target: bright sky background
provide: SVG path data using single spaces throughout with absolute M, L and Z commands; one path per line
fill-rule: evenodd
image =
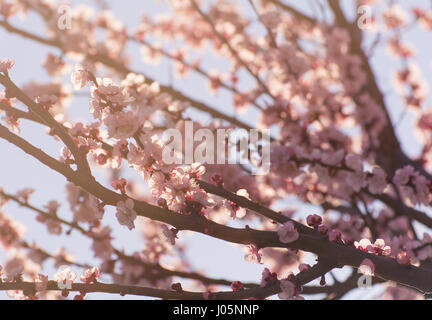
M 27 187 L 32 187 L 37 191 L 31 198 L 30 202 L 40 207 L 53 199 L 63 203 L 59 213 L 67 219 L 72 217 L 68 204 L 65 200 L 65 179 L 57 173 L 51 171 L 26 154 L 4 141 L 0 139 L 0 185 L 7 192 L 12 193 Z M 244 254 L 239 246 L 196 234 L 190 242 L 190 236 L 181 232 L 181 238 L 191 244 L 187 253 L 191 258 L 196 271 L 205 270 L 210 277 L 227 277 L 232 280 L 251 281 L 258 281 L 264 266 L 253 263 L 248 263 L 243 260 Z M 21 85 L 30 81 L 46 81 L 50 79 L 42 66 L 48 52 L 57 53 L 57 50 L 21 38 L 15 35 L 9 35 L 0 28 L 0 58 L 14 58 L 16 63 L 11 73 L 12 79 Z M 185 80 L 172 79 L 172 65 L 165 59 L 158 67 L 141 63 L 139 47 L 135 45 L 129 45 L 129 52 L 134 61 L 132 69 L 145 73 L 165 84 L 173 84 L 175 88 L 193 97 L 207 102 L 225 112 L 231 115 L 233 110 L 230 96 L 221 90 L 216 97 L 210 97 L 206 90 L 206 83 L 200 76 L 192 76 Z M 35 214 L 9 203 L 4 211 L 27 226 L 25 239 L 30 243 L 37 240 L 39 246 L 53 253 L 62 245 L 69 252 L 77 254 L 77 262 L 91 263 L 95 260 L 90 249 L 90 242 L 75 231 L 72 237 L 61 237 L 48 235 L 45 226 L 35 221 Z M 388 56 L 384 46 L 377 48 L 377 56 L 372 60 L 381 88 L 386 94 L 386 101 L 393 119 L 398 119 L 402 111 L 399 96 L 392 90 L 391 77 L 396 61 Z M 107 2 L 114 12 L 131 30 L 138 25 L 143 11 L 153 15 L 164 11 L 165 4 L 157 1 L 127 0 L 129 1 L 112 0 Z M 138 233 L 121 226 L 116 221 L 113 208 L 107 209 L 103 221 L 113 227 L 114 245 L 118 248 L 124 248 L 127 254 L 142 248 L 142 242 Z M 44 128 L 27 121 L 21 121 L 22 136 L 54 157 L 58 157 L 61 145 L 45 135 Z M 407 36 L 416 44 L 425 78 L 430 81 L 430 51 L 431 35 L 417 29 L 412 30 Z M 412 155 L 419 153 L 419 145 L 415 143 L 412 128 L 416 117 L 409 113 L 397 128 L 397 133 L 405 150 Z M 70 106 L 68 112 L 72 120 L 88 119 L 88 98 L 76 98 Z M 42 35 L 41 20 L 31 13 L 25 21 L 15 18 L 10 21 L 14 25 Z M 358 299 L 371 298 L 380 291 L 374 290 L 356 290 L 346 297 Z M 226 68 L 226 65 L 208 55 L 203 62 L 204 69 L 214 69 Z M 309 13 L 311 12 L 310 1 L 288 1 Z M 87 294 L 87 298 L 119 299 L 119 295 L 101 294 Z M 49 261 L 43 271 L 52 278 L 56 271 Z M 302 210 L 306 214 L 321 212 L 318 208 L 305 205 Z M 241 118 L 253 125 L 256 114 L 250 112 Z M 94 6 L 95 1 L 70 1 L 73 5 L 84 3 Z M 429 1 L 418 0 L 409 2 L 430 5 Z M 0 251 L 0 265 L 5 261 L 5 253 Z M 354 12 L 352 7 L 353 1 L 349 0 L 343 2 Z M 291 207 L 297 204 L 291 200 L 286 200 L 286 206 Z M 230 0 L 247 6 L 247 0 Z M 8 298 L 4 293 L 0 293 L 0 298 Z M 105 178 L 103 183 L 109 187 L 109 183 Z M 248 15 L 253 16 L 253 12 L 247 11 Z M 77 274 L 81 274 L 81 270 L 76 269 Z M 97 178 L 103 179 L 98 173 Z M 127 299 L 134 298 L 128 295 Z

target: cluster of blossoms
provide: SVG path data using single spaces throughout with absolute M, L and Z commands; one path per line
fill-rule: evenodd
M 411 63 L 406 68 L 399 71 L 397 73 L 394 80 L 396 89 L 404 98 L 405 102 L 407 106 L 412 108 L 417 109 L 421 108 L 427 97 L 428 89 L 426 86 L 426 83 L 423 77 L 420 69 L 418 65 Z
M 233 202 L 229 201 L 225 199 L 226 200 L 223 200 L 224 207 L 225 207 L 227 212 L 231 217 L 233 219 L 240 218 L 240 219 L 246 216 L 247 210 L 244 208 Z M 248 194 L 247 190 L 243 189 L 239 189 L 236 193 L 239 196 L 245 197 L 245 198 L 250 200 L 249 194 Z
M 51 200 L 48 204 L 43 207 L 47 210 L 48 215 L 44 214 L 39 214 L 36 219 L 40 222 L 45 224 L 47 227 L 49 233 L 58 235 L 62 233 L 62 227 L 61 222 L 54 218 L 57 216 L 57 211 L 60 206 L 60 204 L 56 201 L 55 200 Z
M 397 170 L 393 178 L 393 182 L 398 188 L 405 203 L 409 206 L 414 206 L 422 204 L 428 206 L 432 199 L 432 195 L 430 191 L 430 181 L 422 175 L 411 166 L 407 164 L 407 166 Z
M 290 243 L 296 241 L 299 237 L 299 235 L 296 228 L 295 227 L 294 222 L 290 221 L 288 221 L 279 227 L 278 232 L 279 240 L 283 243 Z
M 0 62 L 0 72 L 6 74 L 7 74 L 10 69 L 14 66 L 15 62 L 14 60 L 5 59 L 1 59 Z
M 408 22 L 408 18 L 406 13 L 404 9 L 399 5 L 395 4 L 393 5 L 383 12 L 383 18 L 387 28 L 391 29 L 395 29 L 400 28 L 406 26 Z
M 374 276 L 375 272 L 375 265 L 372 260 L 365 258 L 361 263 L 359 267 L 359 271 L 363 274 L 365 275 Z
M 96 228 L 92 228 L 91 232 L 89 233 L 89 237 L 91 237 L 93 241 L 92 247 L 93 253 L 94 251 L 94 256 L 100 258 L 105 261 L 109 261 L 114 251 L 114 249 L 111 242 L 112 238 L 111 234 L 112 230 L 109 226 L 100 226 Z
M 69 183 L 66 187 L 67 196 L 70 206 L 70 208 L 74 215 L 74 221 L 81 222 L 89 223 L 97 225 L 102 218 L 103 218 L 104 212 L 103 204 L 95 197 L 81 188 Z
M 70 102 L 72 97 L 69 86 L 56 80 L 48 82 L 40 82 L 32 81 L 24 85 L 22 89 L 26 94 L 28 96 L 37 103 L 41 105 L 51 113 L 59 122 L 63 122 L 65 117 L 66 109 Z
M 265 268 L 262 273 L 262 277 L 260 285 L 261 287 L 265 287 L 272 284 L 273 283 L 278 280 L 277 275 L 275 272 L 271 272 L 268 268 Z
M 298 285 L 296 277 L 292 274 L 291 274 L 285 279 L 280 280 L 280 287 L 281 291 L 278 295 L 279 298 L 285 300 L 304 300 L 304 299 L 301 295 L 300 297 L 301 290 L 301 286 Z
M 215 204 L 213 199 L 209 197 L 207 193 L 200 188 L 196 180 L 205 172 L 205 168 L 201 165 L 196 163 L 184 168 L 176 168 L 165 174 L 159 171 L 153 173 L 149 181 L 149 185 L 153 196 L 158 199 L 158 204 L 169 209 L 187 214 L 198 214 L 202 215 L 205 213 L 205 209 L 210 208 Z
M 115 145 L 111 157 L 101 150 L 100 144 L 93 142 L 88 142 L 89 149 L 94 153 L 99 153 L 95 157 L 98 162 L 104 164 L 111 158 L 114 166 L 120 164 L 122 158 L 127 159 L 129 165 L 140 173 L 148 182 L 152 194 L 160 206 L 188 214 L 194 213 L 203 214 L 205 209 L 213 206 L 214 202 L 204 191 L 200 189 L 196 181 L 205 171 L 204 167 L 197 163 L 186 167 L 178 167 L 164 162 L 162 153 L 164 145 L 158 137 L 152 132 L 153 126 L 150 118 L 157 110 L 162 111 L 169 117 L 185 108 L 180 103 L 173 101 L 168 95 L 161 93 L 157 83 L 148 84 L 143 76 L 129 74 L 120 85 L 116 85 L 110 78 L 95 78 L 95 84 L 91 89 L 90 110 L 95 118 L 107 127 L 107 136 L 118 141 Z M 134 226 L 133 222 L 137 216 L 130 200 L 117 203 L 117 216 L 122 225 L 126 225 L 131 230 Z M 71 79 L 79 90 L 95 77 L 93 77 L 90 72 L 82 68 L 77 68 Z M 88 140 L 78 137 L 81 145 L 85 145 Z M 137 144 L 127 141 L 131 138 L 135 138 Z M 115 182 L 114 188 L 120 188 L 119 182 Z M 87 130 L 80 130 L 79 134 L 85 134 Z M 79 129 L 84 129 L 82 124 Z
M 134 222 L 137 216 L 136 212 L 134 209 L 134 203 L 132 199 L 128 199 L 124 201 L 119 201 L 117 204 L 117 209 L 116 216 L 120 224 L 126 226 L 131 230 L 135 227 Z
M 368 239 L 362 239 L 358 242 L 354 243 L 355 247 L 361 250 L 368 252 L 370 252 L 377 255 L 390 255 L 391 251 L 390 247 L 385 245 L 385 241 L 382 239 L 377 239 L 373 245 Z
M 425 233 L 422 240 L 411 240 L 402 236 L 392 238 L 389 242 L 391 245 L 386 245 L 385 239 L 377 239 L 373 244 L 367 239 L 362 239 L 353 243 L 355 247 L 363 251 L 377 255 L 381 255 L 391 257 L 397 260 L 398 263 L 403 265 L 408 264 L 416 264 L 420 261 L 429 260 L 432 256 L 432 238 L 429 234 Z M 366 259 L 362 265 L 372 268 L 370 269 L 375 271 L 375 267 L 373 263 L 370 259 Z
M 381 167 L 375 165 L 368 171 L 364 171 L 365 161 L 360 155 L 351 153 L 345 154 L 344 149 L 334 150 L 329 150 L 327 153 L 317 148 L 306 149 L 300 145 L 291 144 L 283 146 L 276 144 L 272 144 L 272 159 L 271 170 L 274 178 L 271 182 L 272 186 L 286 185 L 286 179 L 291 177 L 293 182 L 300 186 L 299 191 L 303 191 L 305 199 L 314 204 L 321 204 L 327 200 L 336 197 L 348 200 L 357 192 L 361 190 L 367 190 L 373 194 L 380 194 L 386 191 L 388 184 L 387 175 Z M 340 166 L 345 166 L 346 170 L 339 170 L 332 172 L 331 167 L 337 167 Z
M 249 246 L 244 249 L 247 253 L 244 257 L 245 261 L 252 262 L 256 262 L 260 264 L 262 263 L 262 253 L 258 252 L 260 251 L 260 249 L 255 243 L 251 243 Z
M 178 237 L 177 236 L 178 229 L 177 231 L 175 228 L 169 228 L 165 225 L 162 226 L 164 236 L 165 236 L 168 241 L 173 245 L 175 245 L 175 241 Z
M 417 7 L 412 9 L 413 13 L 422 27 L 426 30 L 430 30 L 432 27 L 432 11 L 428 10 L 424 10 L 423 8 Z
M 10 218 L 6 213 L 0 212 L 0 246 L 6 250 L 11 248 L 17 245 L 21 240 L 26 230 L 25 226 L 17 222 Z
M 52 298 L 59 298 L 60 294 L 52 292 L 46 291 L 48 287 L 49 277 L 39 272 L 36 264 L 32 264 L 26 260 L 22 254 L 17 252 L 11 252 L 15 254 L 10 257 L 4 265 L 4 267 L 0 266 L 0 281 L 2 282 L 17 283 L 25 281 L 34 282 L 34 289 L 12 290 L 7 291 L 8 296 L 12 298 L 19 299 L 34 300 Z M 61 293 L 61 296 L 66 297 L 70 294 L 67 289 L 71 289 L 71 286 L 77 278 L 77 274 L 69 267 L 63 267 L 54 275 L 53 280 L 57 282 L 60 289 L 65 288 Z M 80 279 L 84 284 L 88 284 L 97 282 L 97 278 L 101 275 L 98 267 L 92 267 L 92 268 L 85 270 L 83 275 Z M 77 299 L 82 299 L 85 295 L 84 291 L 74 297 Z
M 69 70 L 68 66 L 65 62 L 61 56 L 56 56 L 56 55 L 52 53 L 48 53 L 45 62 L 43 66 L 49 75 L 53 76 L 57 76 L 66 74 Z

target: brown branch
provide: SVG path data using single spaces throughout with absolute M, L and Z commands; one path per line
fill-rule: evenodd
M 146 296 L 165 299 L 198 300 L 205 300 L 205 292 L 172 291 L 146 287 L 130 285 L 95 283 L 90 284 L 78 283 L 73 283 L 70 290 L 66 289 L 64 290 L 60 289 L 56 281 L 49 281 L 46 289 L 54 291 L 77 291 L 81 293 L 89 293 L 96 292 L 117 294 L 126 295 L 124 294 L 133 295 Z M 266 287 L 258 287 L 236 291 L 224 291 L 212 293 L 208 298 L 218 300 L 233 300 L 253 298 L 262 299 L 281 292 L 279 280 Z M 301 286 L 321 276 L 329 271 L 333 266 L 326 263 L 319 262 L 309 269 L 299 273 L 296 277 L 297 284 Z M 24 290 L 27 292 L 35 292 L 35 283 L 31 282 L 0 282 L 0 290 Z
M 152 270 L 157 272 L 158 275 L 166 277 L 170 277 L 175 276 L 199 281 L 206 285 L 214 284 L 230 286 L 233 281 L 222 279 L 216 279 L 207 277 L 195 272 L 180 271 L 167 269 L 159 264 L 144 263 L 141 259 L 127 255 L 115 248 L 113 248 L 114 253 L 120 258 Z M 58 222 L 78 231 L 83 235 L 91 238 L 88 231 L 81 227 L 75 222 L 70 222 L 36 207 L 27 202 L 22 201 L 14 195 L 7 193 L 0 189 L 0 197 L 16 202 L 19 205 Z M 55 259 L 57 257 L 39 248 L 35 248 L 31 246 L 24 241 L 19 244 L 28 249 L 35 249 L 46 257 Z M 65 263 L 78 266 L 84 268 L 89 268 L 90 264 L 79 264 L 69 261 L 65 261 Z M 252 283 L 243 283 L 244 288 L 251 288 L 259 285 Z M 151 272 L 152 276 L 154 276 L 155 272 Z
M 60 44 L 58 40 L 54 39 L 48 39 L 31 33 L 21 29 L 15 27 L 9 24 L 8 21 L 4 20 L 0 20 L 0 24 L 3 28 L 11 33 L 17 34 L 23 37 L 46 45 L 55 47 L 60 48 Z
M 235 194 L 221 187 L 218 187 L 202 180 L 198 180 L 197 182 L 202 189 L 209 193 L 217 195 L 229 200 L 235 203 L 240 206 L 254 211 L 265 217 L 282 224 L 288 221 L 292 221 L 301 233 L 317 236 L 319 236 L 319 233 L 312 229 L 303 225 L 294 220 L 289 218 L 266 207 L 260 205 L 250 200 L 245 197 Z
M 350 49 L 351 53 L 357 56 L 361 59 L 363 67 L 367 77 L 366 83 L 362 89 L 353 98 L 357 106 L 362 106 L 359 96 L 366 91 L 370 93 L 378 103 L 385 115 L 387 124 L 381 132 L 379 138 L 380 146 L 375 149 L 377 163 L 385 170 L 389 176 L 393 176 L 394 172 L 399 168 L 408 164 L 413 166 L 430 180 L 432 180 L 432 175 L 426 171 L 422 165 L 408 157 L 403 151 L 397 138 L 384 98 L 384 96 L 379 87 L 371 65 L 367 56 L 362 48 L 361 37 L 361 30 L 354 24 L 348 21 L 340 5 L 339 0 L 328 0 L 328 3 L 335 16 L 337 25 L 345 29 L 351 35 L 351 45 Z
M 121 258 L 146 267 L 151 267 L 151 269 L 156 271 L 159 275 L 168 277 L 175 276 L 188 279 L 197 280 L 206 285 L 221 285 L 230 286 L 232 282 L 224 279 L 215 279 L 206 277 L 198 273 L 173 270 L 168 270 L 157 264 L 155 265 L 147 264 L 132 256 L 125 255 L 121 252 L 115 252 Z M 338 282 L 330 286 L 306 286 L 302 288 L 302 294 L 306 295 L 310 295 L 326 293 L 329 296 L 325 299 L 338 299 L 357 286 L 357 282 L 360 276 L 361 275 L 353 271 L 353 274 L 346 280 L 342 283 Z M 24 241 L 22 241 L 19 245 L 27 249 L 37 250 L 39 253 L 48 258 L 57 259 L 58 257 L 49 253 L 42 249 L 31 246 Z M 64 259 L 64 262 L 69 265 L 73 265 L 78 267 L 87 269 L 92 267 L 88 264 L 82 264 Z M 260 285 L 242 282 L 244 288 L 252 288 L 257 287 Z M 385 282 L 381 279 L 377 278 L 373 278 L 373 283 L 380 283 Z M 414 250 L 419 250 L 432 243 L 428 243 Z M 3 195 L 15 201 L 15 199 L 3 193 Z M 32 205 L 28 208 L 32 209 Z
M 17 119 L 25 119 L 33 121 L 46 126 L 46 123 L 45 123 L 33 114 L 32 113 L 23 111 L 19 109 L 13 107 L 7 103 L 3 102 L 0 102 L 0 110 L 2 110 L 6 112 L 7 113 L 11 114 Z
M 80 152 L 78 146 L 62 125 L 57 122 L 47 110 L 43 106 L 29 98 L 9 77 L 0 74 L 0 82 L 6 89 L 8 98 L 15 97 L 27 106 L 31 112 L 32 112 L 43 122 L 53 130 L 55 130 L 56 135 L 60 138 L 73 154 L 79 170 L 91 176 L 91 171 L 85 155 Z
M 430 290 L 429 284 L 424 284 L 419 285 L 422 276 L 417 276 L 418 280 L 416 285 L 413 285 L 409 275 L 404 275 L 400 272 L 397 273 L 393 272 L 384 272 L 382 278 L 389 280 L 399 279 L 397 281 L 405 284 L 411 286 L 418 288 L 425 288 L 420 291 L 426 291 Z M 248 207 L 252 210 L 258 209 L 255 206 L 255 204 L 243 203 L 246 199 L 237 198 L 238 196 L 233 197 L 233 196 L 226 193 L 228 191 L 220 190 L 216 190 L 213 188 L 220 189 L 216 187 L 212 188 L 208 191 L 226 197 L 231 200 L 238 202 L 243 206 Z M 363 256 L 362 259 L 358 257 L 353 259 L 347 259 L 347 261 L 340 261 L 341 264 L 345 264 L 357 267 L 359 266 L 361 262 L 367 256 Z M 337 253 L 327 253 L 318 249 L 309 248 L 309 249 L 302 246 L 297 246 L 299 247 L 293 245 L 292 247 L 312 252 L 326 256 L 327 254 L 331 255 L 335 255 Z M 228 237 L 219 235 L 215 235 L 215 236 L 225 240 L 240 243 L 248 243 L 248 240 L 239 240 L 238 237 Z M 385 267 L 391 269 L 395 267 L 399 269 L 402 268 L 413 268 L 411 267 L 406 267 L 398 265 L 393 259 L 385 258 L 391 261 L 392 266 L 389 265 Z M 55 168 L 54 164 L 53 162 L 57 163 L 57 161 L 53 159 L 51 161 L 47 161 L 45 156 L 40 156 L 40 159 L 48 165 L 50 165 Z M 266 245 L 257 239 L 249 239 L 249 242 L 254 242 L 258 244 L 262 247 Z M 172 221 L 168 220 L 163 220 L 163 221 L 171 224 L 181 229 L 182 227 L 178 227 L 183 224 L 177 224 Z M 193 231 L 203 232 L 207 227 L 203 226 L 204 227 L 198 229 L 196 227 Z M 75 173 L 68 168 L 66 169 L 70 170 L 67 174 L 73 174 Z M 32 149 L 31 147 L 26 145 L 22 140 L 20 144 L 24 144 L 28 148 Z M 61 170 L 66 170 L 62 164 L 60 164 Z M 0 128 L 0 134 L 2 129 L 10 132 L 5 128 Z M 208 219 L 206 223 L 212 224 Z M 425 277 L 430 277 L 427 275 L 422 275 Z M 360 251 L 350 248 L 351 250 Z M 16 140 L 16 136 L 15 138 L 10 140 Z M 191 225 L 195 222 L 191 221 Z M 183 229 L 188 229 L 184 226 Z M 16 135 L 10 134 L 14 137 Z M 40 151 L 40 150 L 33 147 L 35 149 Z M 281 246 L 279 244 L 275 246 Z M 275 212 L 271 214 L 276 214 Z M 210 228 L 206 230 L 211 230 Z M 329 252 L 333 250 L 328 250 Z M 267 244 L 269 246 L 271 244 Z M 224 227 L 221 228 L 224 229 Z M 227 229 L 230 230 L 230 228 Z M 346 254 L 349 255 L 349 253 Z M 413 272 L 416 273 L 416 271 Z

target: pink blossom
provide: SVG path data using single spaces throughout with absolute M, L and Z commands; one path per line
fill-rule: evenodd
M 103 207 L 97 198 L 80 188 L 71 183 L 66 185 L 67 198 L 69 202 L 71 210 L 73 211 L 75 220 L 81 222 L 94 222 L 99 220 L 103 218 L 104 213 L 104 209 Z
M 58 220 L 48 218 L 44 223 L 46 224 L 48 231 L 48 233 L 52 234 L 59 235 L 62 233 L 62 226 L 61 222 L 57 221 Z
M 87 284 L 91 283 L 95 283 L 97 282 L 97 278 L 100 276 L 100 272 L 98 267 L 91 267 L 93 268 L 86 269 L 83 276 L 80 277 L 80 279 L 83 283 L 87 283 Z
M 111 78 L 97 78 L 98 87 L 96 88 L 97 92 L 103 95 L 110 96 L 114 96 L 120 93 L 121 92 L 121 88 L 117 85 L 114 82 Z
M 384 240 L 382 239 L 377 239 L 373 245 L 368 239 L 361 239 L 360 242 L 355 241 L 354 244 L 358 249 L 380 255 L 389 255 L 391 252 L 391 247 L 386 245 Z
M 307 218 L 307 224 L 310 226 L 315 228 L 319 227 L 320 224 L 321 226 L 322 220 L 321 216 L 315 214 L 313 215 L 308 215 Z
M 283 279 L 281 280 L 280 281 L 280 287 L 281 291 L 278 295 L 279 298 L 283 300 L 303 300 L 304 298 L 298 295 L 299 293 L 298 289 L 295 283 L 292 281 L 288 279 Z
M 296 291 L 296 287 L 294 283 L 291 281 L 286 279 L 282 279 L 280 282 L 280 289 L 283 291 L 278 295 L 280 299 L 287 300 L 291 300 L 294 296 Z
M 26 227 L 20 223 L 14 220 L 8 215 L 0 211 L 0 233 L 3 237 L 0 237 L 0 246 L 7 250 L 16 246 L 21 242 L 24 235 L 26 231 Z
M 382 169 L 378 167 L 374 167 L 372 171 L 372 176 L 368 180 L 369 185 L 368 188 L 371 193 L 375 194 L 379 194 L 383 192 L 387 186 L 386 175 L 383 169 Z
M 62 283 L 66 285 L 68 284 L 72 284 L 75 280 L 77 277 L 76 273 L 69 267 L 65 267 L 67 268 L 61 268 L 54 276 L 54 280 L 58 282 L 58 283 Z
M 41 292 L 46 290 L 48 283 L 48 276 L 46 276 L 42 274 L 38 274 L 35 280 L 35 285 L 36 291 Z
M 365 258 L 361 263 L 359 267 L 360 272 L 365 275 L 369 275 L 373 276 L 375 271 L 375 265 L 372 261 L 372 260 Z
M 408 165 L 400 169 L 396 170 L 394 178 L 393 177 L 393 182 L 397 185 L 403 185 L 407 184 L 410 178 L 414 173 L 414 169 L 412 166 Z
M 223 202 L 224 205 L 227 210 L 227 212 L 233 219 L 240 218 L 240 219 L 246 216 L 247 212 L 246 208 L 241 207 L 235 203 L 225 199 Z M 239 189 L 236 193 L 238 195 L 246 198 L 250 200 L 247 190 L 243 189 Z
M 398 263 L 403 265 L 407 265 L 411 263 L 412 256 L 409 252 L 403 251 L 398 253 L 396 258 Z
M 71 75 L 71 80 L 74 86 L 74 90 L 79 90 L 86 86 L 91 79 L 91 78 L 87 70 L 85 70 L 82 66 L 77 64 L 76 66 L 75 64 L 75 68 Z
M 104 260 L 108 260 L 111 256 L 114 251 L 111 241 L 112 241 L 111 231 L 112 232 L 111 228 L 108 226 L 103 227 L 93 228 L 89 235 L 93 240 L 92 249 L 94 253 L 94 256 L 100 258 Z
M 128 199 L 126 200 L 117 202 L 117 209 L 116 216 L 120 224 L 126 226 L 131 230 L 135 227 L 134 222 L 136 218 L 136 213 L 134 209 L 134 203 L 132 199 Z
M 8 2 L 2 1 L 0 4 L 0 15 L 2 15 L 6 18 L 9 18 L 13 16 L 18 11 L 19 5 L 18 3 L 12 2 Z
M 252 243 L 246 248 L 247 253 L 244 257 L 245 261 L 261 263 L 262 258 L 262 254 L 259 251 L 259 249 L 256 244 Z
M 167 225 L 162 225 L 163 233 L 167 240 L 173 245 L 175 245 L 175 241 L 177 238 L 177 234 L 176 229 L 171 229 L 166 226 Z
M 50 200 L 47 205 L 44 206 L 45 210 L 46 208 L 50 214 L 56 214 L 59 207 L 60 207 L 60 203 L 59 202 L 55 200 Z
M 48 53 L 45 62 L 43 66 L 48 73 L 48 74 L 53 75 L 61 75 L 68 71 L 68 67 L 63 61 L 62 57 L 58 57 L 51 53 Z
M 390 28 L 394 29 L 398 27 L 404 26 L 407 22 L 408 18 L 406 13 L 403 8 L 399 5 L 398 4 L 394 4 L 383 13 L 383 17 L 385 20 L 387 27 Z
M 15 256 L 10 259 L 8 259 L 4 267 L 3 273 L 6 275 L 6 279 L 10 282 L 18 280 L 22 278 L 22 274 L 24 271 L 24 265 L 25 263 L 21 256 Z
M 363 251 L 369 251 L 369 247 L 370 249 L 372 245 L 370 241 L 371 240 L 365 239 L 361 239 L 359 242 L 355 241 L 354 243 L 355 247 Z
M 301 272 L 302 272 L 306 270 L 310 269 L 311 266 L 308 264 L 301 263 L 298 268 L 300 273 Z
M 277 275 L 275 272 L 271 272 L 268 268 L 264 268 L 263 273 L 262 271 L 262 276 L 260 285 L 261 287 L 265 287 L 277 281 Z
M 74 160 L 72 158 L 72 154 L 68 148 L 64 146 L 64 147 L 61 148 L 60 155 L 58 159 L 61 162 L 67 165 L 68 165 L 72 164 Z
M 206 300 L 211 300 L 213 297 L 213 293 L 209 290 L 207 290 L 207 291 L 203 293 L 203 298 Z
M 231 283 L 231 287 L 234 292 L 240 291 L 244 289 L 244 287 L 242 283 L 243 282 L 237 281 L 235 281 Z
M 127 112 L 121 112 L 113 114 L 109 114 L 104 120 L 104 122 L 108 129 L 108 135 L 116 139 L 124 139 L 132 137 L 137 131 L 140 125 L 140 122 L 135 113 L 129 111 Z
M 393 181 L 399 189 L 402 197 L 407 205 L 412 207 L 413 206 L 423 204 L 428 206 L 432 199 L 432 195 L 429 188 L 430 182 L 423 176 L 418 172 L 411 166 L 408 165 L 403 168 L 396 170 L 395 177 L 394 175 Z
M 27 188 L 25 189 L 19 190 L 16 194 L 16 196 L 20 199 L 25 202 L 28 202 L 30 195 L 34 193 L 35 190 L 31 188 Z
M 281 23 L 280 14 L 279 12 L 275 11 L 268 11 L 260 16 L 260 19 L 263 23 L 265 25 L 270 29 L 274 29 Z
M 213 207 L 215 204 L 214 200 L 210 197 L 209 198 L 209 194 L 201 190 L 196 190 L 193 192 L 193 196 L 194 200 L 201 204 L 203 206 L 207 208 Z
M 121 193 L 124 194 L 126 193 L 126 187 L 128 183 L 126 179 L 122 178 L 113 180 L 111 184 L 114 189 L 119 190 L 120 190 Z
M 10 69 L 14 66 L 15 62 L 14 60 L 5 59 L 3 58 L 4 59 L 0 59 L 0 72 L 3 73 L 7 74 Z
M 205 166 L 204 166 L 200 163 L 196 162 L 185 168 L 184 173 L 185 174 L 189 175 L 190 178 L 199 179 L 204 175 L 206 171 Z
M 390 255 L 391 251 L 391 247 L 386 245 L 384 240 L 382 239 L 377 239 L 374 244 L 373 247 L 373 249 L 376 254 L 389 255 Z
M 279 227 L 277 232 L 279 237 L 279 240 L 284 243 L 290 243 L 296 241 L 299 237 L 299 235 L 296 228 L 295 227 L 294 223 L 292 221 L 288 221 Z
M 223 202 L 227 212 L 231 217 L 233 219 L 240 218 L 240 219 L 246 216 L 247 209 L 246 211 L 246 209 L 239 206 L 235 203 L 228 200 L 224 200 Z
M 362 159 L 359 155 L 353 154 L 347 154 L 345 157 L 345 162 L 348 168 L 355 170 L 357 172 L 362 172 L 363 170 L 363 163 Z
M 80 136 L 76 139 L 78 139 L 78 146 L 83 153 L 86 153 L 90 151 L 100 149 L 102 145 L 100 142 L 98 142 L 91 138 L 87 138 Z
M 328 227 L 324 226 L 325 225 L 321 225 L 318 227 L 318 231 L 323 235 L 327 235 L 328 233 Z
M 423 240 L 422 238 L 421 244 L 423 247 L 423 248 L 417 251 L 417 257 L 421 260 L 426 260 L 430 258 L 432 258 L 432 238 L 429 234 L 425 233 L 423 235 Z
M 343 243 L 342 236 L 342 235 L 341 231 L 336 229 L 332 229 L 329 233 L 329 240 L 332 242 Z

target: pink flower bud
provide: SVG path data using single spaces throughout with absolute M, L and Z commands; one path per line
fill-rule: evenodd
M 322 219 L 321 216 L 315 214 L 313 215 L 309 215 L 307 218 L 307 224 L 312 227 L 316 228 L 322 223 Z

